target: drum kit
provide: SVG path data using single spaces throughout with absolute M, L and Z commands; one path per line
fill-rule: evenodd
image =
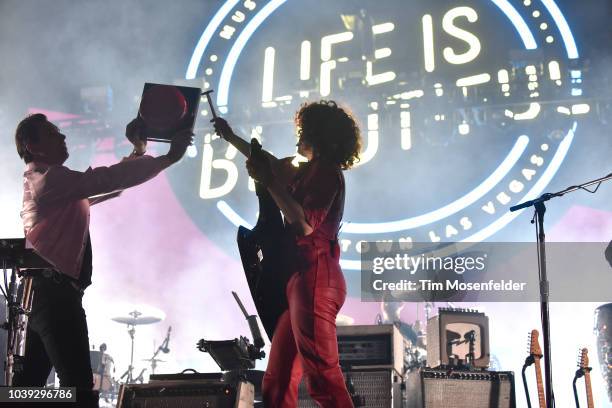
M 161 315 L 145 314 L 136 308 L 125 315 L 114 316 L 110 319 L 115 322 L 126 325 L 131 344 L 129 365 L 125 372 L 118 378 L 114 376 L 116 364 L 114 359 L 110 354 L 106 353 L 107 347 L 105 343 L 100 344 L 97 351 L 93 345 L 90 351 L 90 358 L 94 382 L 94 390 L 100 392 L 100 400 L 112 405 L 117 398 L 120 385 L 123 384 L 144 383 L 144 374 L 147 368 L 143 368 L 137 376 L 134 375 L 134 351 L 136 330 L 137 326 L 148 325 L 160 322 L 164 319 Z M 162 352 L 166 353 L 170 352 L 168 347 L 171 328 L 169 328 L 165 339 L 150 358 L 142 360 L 149 363 L 153 374 L 158 363 L 165 361 L 156 357 Z

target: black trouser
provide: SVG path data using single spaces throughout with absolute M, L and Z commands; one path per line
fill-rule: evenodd
M 26 341 L 26 348 L 23 371 L 14 376 L 13 386 L 44 386 L 52 366 L 54 366 L 62 387 L 77 387 L 78 407 L 98 407 L 98 393 L 93 391 L 93 378 L 90 360 L 88 332 L 85 312 L 82 306 L 82 293 L 72 286 L 68 279 L 56 276 L 47 278 L 39 276 L 33 278 L 34 294 L 31 313 L 29 318 Z

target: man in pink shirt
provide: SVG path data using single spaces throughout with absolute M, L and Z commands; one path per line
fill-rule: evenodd
M 89 168 L 84 172 L 74 171 L 62 165 L 69 158 L 64 136 L 43 114 L 33 114 L 21 121 L 16 129 L 15 140 L 18 154 L 25 162 L 23 208 L 21 214 L 27 244 L 55 268 L 33 274 L 34 293 L 32 309 L 29 319 L 26 342 L 26 352 L 23 369 L 15 374 L 13 386 L 43 386 L 52 366 L 56 369 L 62 387 L 77 387 L 78 406 L 98 407 L 97 393 L 92 391 L 93 380 L 89 354 L 89 340 L 85 313 L 82 306 L 83 291 L 91 283 L 92 263 L 92 250 L 89 232 L 89 206 L 116 196 L 124 189 L 138 185 L 156 176 L 159 172 L 180 160 L 192 140 L 191 131 L 183 131 L 176 134 L 166 155 L 155 157 L 145 155 L 146 139 L 142 134 L 142 123 L 137 119 L 128 124 L 125 134 L 134 145 L 134 150 L 128 158 L 112 166 Z

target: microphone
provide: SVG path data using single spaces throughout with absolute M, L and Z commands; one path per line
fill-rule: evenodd
M 166 354 L 170 352 L 169 344 L 171 331 L 171 326 L 169 326 L 168 330 L 167 335 L 163 343 L 164 346 L 161 349 L 162 352 Z

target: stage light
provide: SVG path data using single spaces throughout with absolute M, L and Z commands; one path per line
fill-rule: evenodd
M 322 37 L 321 42 L 321 61 L 329 61 L 331 58 L 332 45 L 350 41 L 354 36 L 352 32 L 349 31 L 345 32 L 329 35 Z
M 470 125 L 464 122 L 458 125 L 458 130 L 461 135 L 465 135 L 469 134 L 470 130 Z
M 196 77 L 199 65 L 205 50 L 219 25 L 240 0 L 228 0 L 223 5 L 213 17 L 200 38 L 195 48 L 187 68 L 186 79 L 193 79 Z
M 554 0 L 541 0 L 544 5 L 548 11 L 551 15 L 560 32 L 567 51 L 568 58 L 573 59 L 577 59 L 579 55 L 575 41 L 574 37 L 564 16 L 561 12 Z
M 197 148 L 195 145 L 192 145 L 188 146 L 186 153 L 189 158 L 194 158 L 197 156 L 198 150 L 197 152 Z
M 576 104 L 572 106 L 572 114 L 576 115 L 585 114 L 589 112 L 590 112 L 590 105 L 586 104 Z
M 213 160 L 213 156 L 214 152 L 211 144 L 205 141 L 202 154 L 203 156 L 203 162 L 199 193 L 200 197 L 204 199 L 209 199 L 221 197 L 227 194 L 233 189 L 237 182 L 238 178 L 238 170 L 233 161 L 225 159 L 217 159 Z M 215 187 L 212 186 L 212 169 L 223 170 L 225 171 L 227 176 L 225 182 L 219 186 Z
M 470 23 L 474 23 L 478 20 L 478 16 L 475 10 L 469 7 L 458 7 L 450 10 L 444 15 L 442 25 L 445 32 L 468 43 L 469 47 L 468 51 L 462 54 L 456 54 L 452 48 L 448 47 L 443 49 L 443 54 L 445 58 L 449 63 L 457 65 L 464 64 L 471 62 L 480 54 L 481 48 L 481 44 L 479 40 L 475 35 L 460 28 L 454 25 L 454 20 L 458 17 L 462 16 L 467 18 Z
M 273 98 L 273 89 L 274 71 L 275 49 L 272 47 L 266 47 L 264 54 L 264 71 L 262 84 L 263 88 L 262 93 L 262 102 L 271 102 Z
M 491 76 L 487 73 L 482 73 L 484 74 L 480 74 L 467 77 L 458 79 L 456 82 L 457 87 L 467 87 L 486 83 L 491 80 Z
M 514 120 L 518 121 L 525 120 L 531 120 L 536 118 L 540 112 L 541 110 L 541 106 L 540 104 L 536 102 L 532 102 L 529 107 L 527 111 L 520 113 L 514 113 Z
M 552 61 L 548 63 L 548 71 L 550 74 L 550 79 L 553 81 L 557 81 L 561 80 L 561 68 L 559 68 L 559 63 L 556 61 Z
M 300 80 L 310 80 L 311 62 L 311 41 L 303 41 L 301 44 L 301 48 L 300 71 Z
M 422 17 L 423 34 L 424 42 L 424 60 L 425 68 L 427 72 L 433 72 L 435 68 L 435 53 L 433 31 L 433 20 L 431 15 L 427 14 Z
M 509 19 L 519 34 L 523 42 L 526 49 L 529 50 L 537 49 L 537 44 L 528 26 L 522 17 L 514 7 L 506 0 L 491 0 Z
M 253 17 L 242 31 L 234 43 L 228 54 L 219 79 L 219 87 L 217 97 L 217 104 L 221 113 L 226 114 L 228 110 L 227 106 L 229 99 L 229 93 L 231 77 L 239 57 L 247 42 L 255 31 L 270 14 L 287 0 L 273 0 L 268 3 Z M 207 28 L 216 26 L 211 22 Z M 233 3 L 232 7 L 238 2 Z

